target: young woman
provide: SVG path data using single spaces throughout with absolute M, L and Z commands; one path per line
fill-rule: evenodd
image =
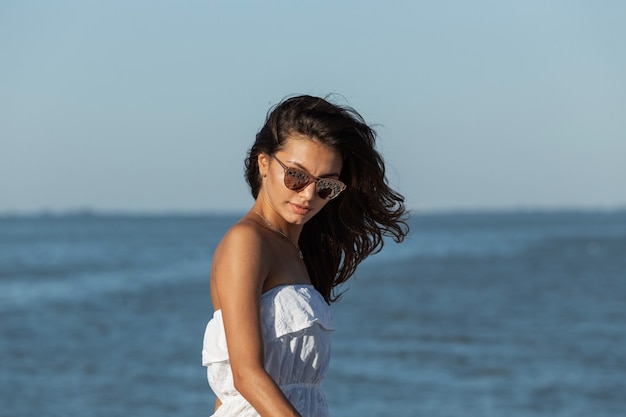
M 214 254 L 211 275 L 211 298 L 215 312 L 204 335 L 203 363 L 207 368 L 209 384 L 217 396 L 215 416 L 233 417 L 262 416 L 289 416 L 322 417 L 328 415 L 326 400 L 319 386 L 327 371 L 330 349 L 330 331 L 335 330 L 329 304 L 337 300 L 336 287 L 350 278 L 361 261 L 382 248 L 385 234 L 401 242 L 408 231 L 403 197 L 388 186 L 382 157 L 375 149 L 375 133 L 353 109 L 338 106 L 318 97 L 300 96 L 285 100 L 270 112 L 246 159 L 246 177 L 255 200 L 252 209 L 227 232 Z

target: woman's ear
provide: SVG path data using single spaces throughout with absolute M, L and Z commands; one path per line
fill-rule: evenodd
M 268 155 L 264 153 L 259 153 L 257 157 L 259 169 L 259 172 L 262 177 L 266 177 L 268 172 L 270 159 L 269 155 Z

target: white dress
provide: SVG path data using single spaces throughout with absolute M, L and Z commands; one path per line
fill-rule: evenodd
M 330 354 L 330 333 L 335 327 L 330 307 L 312 285 L 284 285 L 272 289 L 262 294 L 260 305 L 262 331 L 265 357 L 265 368 L 300 414 L 305 417 L 328 417 L 328 410 L 326 400 L 320 385 L 327 371 Z M 258 413 L 235 388 L 229 360 L 221 310 L 217 310 L 207 325 L 203 341 L 202 361 L 207 370 L 209 384 L 222 403 L 213 416 L 232 417 L 259 417 Z

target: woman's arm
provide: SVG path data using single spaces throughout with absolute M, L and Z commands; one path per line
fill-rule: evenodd
M 264 251 L 263 239 L 256 226 L 243 221 L 234 226 L 226 235 L 216 251 L 214 257 L 211 277 L 214 302 L 222 312 L 231 367 L 236 388 L 261 416 L 300 416 L 264 368 L 264 353 L 261 329 L 260 298 L 264 282 L 270 272 L 270 258 Z
M 216 410 L 221 406 L 221 402 L 219 398 L 216 398 L 214 411 L 218 411 Z

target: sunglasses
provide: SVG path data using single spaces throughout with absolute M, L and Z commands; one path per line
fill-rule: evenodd
M 348 187 L 342 182 L 338 180 L 329 178 L 321 178 L 315 177 L 304 171 L 303 170 L 287 166 L 274 155 L 271 156 L 280 164 L 284 171 L 284 183 L 287 188 L 294 191 L 300 191 L 313 182 L 316 184 L 316 191 L 320 198 L 330 200 L 334 199 L 343 191 Z

